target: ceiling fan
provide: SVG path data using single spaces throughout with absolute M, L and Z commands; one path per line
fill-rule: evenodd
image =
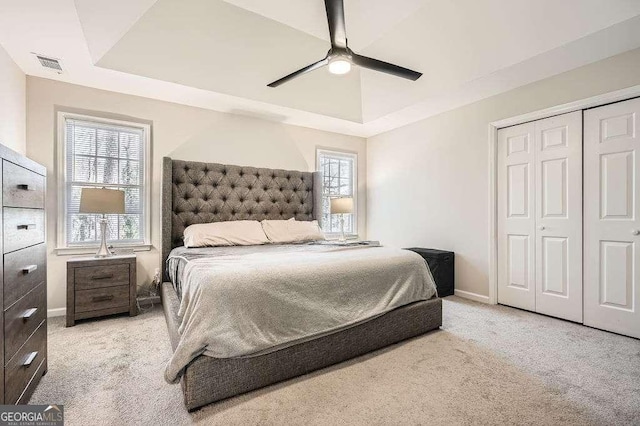
M 327 16 L 331 42 L 331 47 L 325 58 L 296 71 L 269 84 L 268 87 L 277 87 L 301 75 L 312 71 L 327 65 L 329 66 L 329 72 L 336 74 L 345 74 L 350 71 L 352 64 L 373 70 L 386 73 L 414 81 L 418 79 L 422 74 L 418 72 L 399 66 L 375 59 L 359 55 L 355 53 L 348 47 L 345 27 L 344 8 L 343 0 L 325 0 L 325 5 Z

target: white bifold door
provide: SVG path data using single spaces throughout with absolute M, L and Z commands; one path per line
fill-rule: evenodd
M 582 276 L 582 112 L 580 111 L 498 130 L 498 302 L 504 304 L 582 323 L 583 303 Z
M 635 337 L 640 339 L 640 184 L 640 134 L 640 98 L 592 109 L 585 111 L 584 198 L 584 324 Z

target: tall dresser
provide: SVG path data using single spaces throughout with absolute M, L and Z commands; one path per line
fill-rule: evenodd
M 2 187 L 2 211 L 0 217 L 2 223 L 0 245 L 3 254 L 2 273 L 0 277 L 0 303 L 3 307 L 2 323 L 0 328 L 3 344 L 0 356 L 3 376 L 0 382 L 0 397 L 4 404 L 26 404 L 42 376 L 47 371 L 47 331 L 45 213 L 46 168 L 0 144 Z

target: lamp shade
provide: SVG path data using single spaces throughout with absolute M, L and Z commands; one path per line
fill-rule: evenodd
M 330 202 L 330 208 L 331 214 L 344 214 L 353 213 L 353 197 L 342 197 L 340 198 L 332 198 Z
M 79 212 L 84 213 L 111 214 L 125 214 L 124 191 L 120 190 L 115 190 L 103 188 L 82 188 L 81 192 Z

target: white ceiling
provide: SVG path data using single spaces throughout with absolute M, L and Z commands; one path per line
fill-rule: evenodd
M 631 0 L 345 0 L 346 27 L 350 47 L 357 52 L 423 72 L 423 77 L 413 82 L 359 68 L 345 76 L 332 76 L 323 68 L 274 89 L 265 84 L 323 57 L 329 47 L 323 0 L 55 0 L 0 0 L 0 43 L 27 74 L 229 112 L 248 114 L 300 125 L 367 137 L 640 46 L 640 0 Z M 58 76 L 40 68 L 31 51 L 60 58 L 67 72 Z

